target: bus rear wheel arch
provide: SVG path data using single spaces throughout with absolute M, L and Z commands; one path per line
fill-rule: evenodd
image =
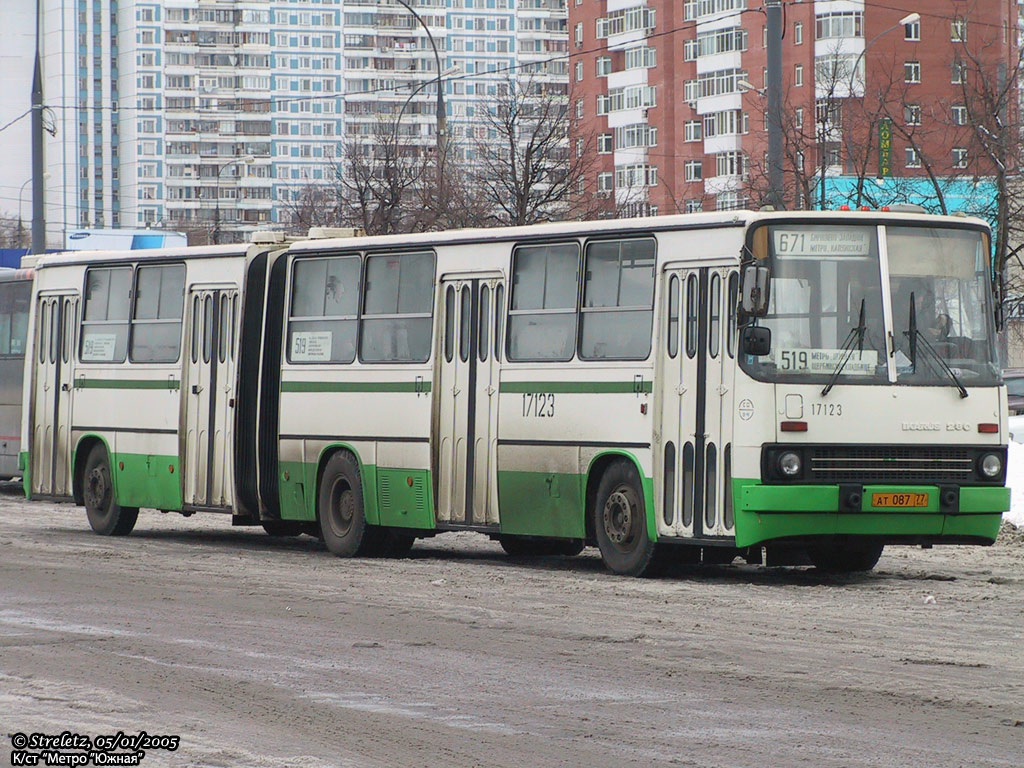
M 655 550 L 655 544 L 648 535 L 646 509 L 641 476 L 634 463 L 623 457 L 609 461 L 601 474 L 590 510 L 590 515 L 593 532 L 603 560 L 608 569 L 621 575 L 643 576 L 651 564 Z
M 80 481 L 81 492 L 90 525 L 95 532 L 101 535 L 122 536 L 129 534 L 133 529 L 137 520 L 139 509 L 135 507 L 123 507 L 117 504 L 115 496 L 108 453 L 105 445 L 99 441 L 94 441 L 91 446 L 83 466 Z

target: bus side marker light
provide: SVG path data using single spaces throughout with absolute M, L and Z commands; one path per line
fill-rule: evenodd
M 174 473 L 174 467 L 173 465 L 169 465 L 169 473 L 172 474 Z
M 407 476 L 407 486 L 411 488 L 412 487 L 413 487 L 414 482 L 412 477 L 411 476 Z
M 996 423 L 978 423 L 978 432 L 985 434 L 993 434 L 998 433 L 999 429 L 999 425 Z
M 123 461 L 120 461 L 118 464 L 119 470 L 123 471 L 124 469 L 124 465 Z
M 641 403 L 640 406 L 640 411 L 642 415 L 646 415 L 647 413 L 647 403 Z
M 806 432 L 808 429 L 808 425 L 806 421 L 782 421 L 780 424 L 780 430 L 784 432 Z

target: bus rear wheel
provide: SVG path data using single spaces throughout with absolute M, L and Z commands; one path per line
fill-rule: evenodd
M 822 572 L 835 574 L 871 571 L 879 560 L 884 548 L 884 544 L 873 541 L 842 541 L 809 546 L 807 553 L 813 565 Z
M 98 442 L 92 448 L 87 458 L 82 479 L 83 499 L 90 525 L 97 534 L 111 536 L 124 536 L 132 531 L 137 520 L 139 509 L 135 507 L 123 507 L 117 504 L 114 495 L 111 473 L 106 448 Z
M 348 453 L 336 453 L 328 460 L 321 477 L 318 501 L 318 512 L 323 539 L 329 551 L 338 557 L 353 557 L 373 554 L 379 549 L 380 541 L 379 532 L 365 520 L 361 479 L 358 465 Z
M 646 513 L 640 477 L 635 465 L 625 460 L 618 460 L 609 466 L 602 477 L 597 491 L 593 514 L 595 536 L 605 565 L 615 573 L 633 576 L 643 576 L 651 563 L 656 545 L 648 538 Z

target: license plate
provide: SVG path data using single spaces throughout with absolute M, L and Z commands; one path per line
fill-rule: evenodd
M 871 502 L 873 507 L 913 508 L 920 507 L 927 507 L 929 501 L 927 493 L 873 493 Z

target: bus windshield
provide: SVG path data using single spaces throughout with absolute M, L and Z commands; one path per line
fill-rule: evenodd
M 897 381 L 902 384 L 953 385 L 951 374 L 968 386 L 991 385 L 998 382 L 988 285 L 988 259 L 983 236 L 978 231 L 904 226 L 782 224 L 766 226 L 767 235 L 755 236 L 755 254 L 766 258 L 771 274 L 769 314 L 760 322 L 772 330 L 771 354 L 763 357 L 741 356 L 744 367 L 757 378 L 777 381 L 826 382 L 840 369 L 837 381 L 844 383 L 888 383 L 888 354 L 894 358 Z M 892 327 L 885 326 L 884 298 L 891 301 Z M 880 264 L 880 236 L 884 234 L 888 265 Z M 888 272 L 888 285 L 883 285 L 883 273 Z M 890 331 L 895 348 L 887 343 Z

